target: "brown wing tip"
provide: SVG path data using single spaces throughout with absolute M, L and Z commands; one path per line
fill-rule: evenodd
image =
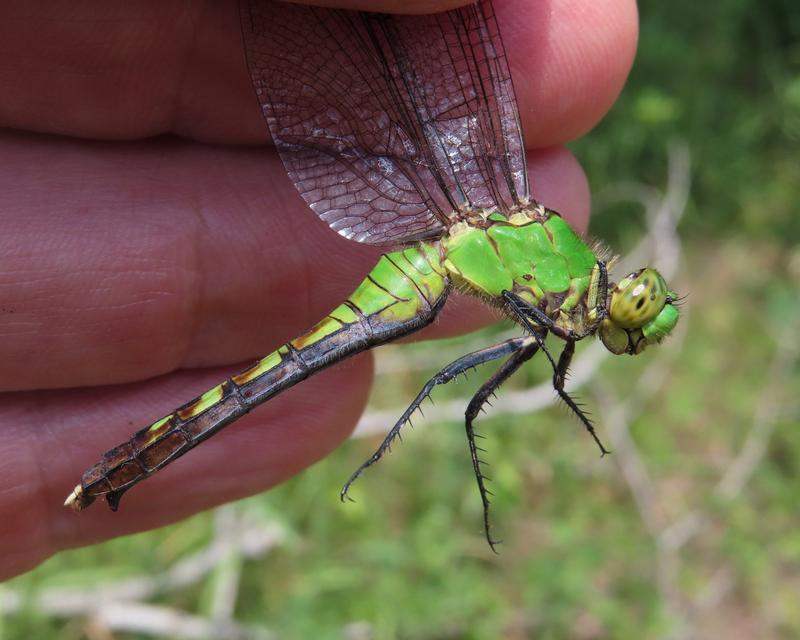
M 80 511 L 86 508 L 94 501 L 95 497 L 85 494 L 81 485 L 77 485 L 64 502 L 64 506 L 75 511 Z

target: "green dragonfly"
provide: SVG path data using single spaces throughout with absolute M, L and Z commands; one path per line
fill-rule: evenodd
M 315 213 L 335 231 L 356 242 L 391 246 L 352 295 L 313 328 L 110 450 L 86 472 L 64 504 L 79 511 L 102 495 L 115 511 L 124 492 L 275 395 L 344 358 L 414 332 L 431 323 L 456 289 L 501 310 L 521 327 L 522 335 L 461 357 L 431 377 L 370 458 L 359 467 L 340 492 L 343 500 L 353 480 L 385 454 L 403 427 L 435 387 L 482 363 L 505 358 L 499 369 L 478 390 L 466 408 L 466 432 L 474 473 L 483 505 L 485 538 L 495 547 L 489 531 L 489 499 L 472 424 L 486 400 L 524 363 L 541 350 L 552 365 L 554 390 L 606 454 L 589 419 L 563 388 L 577 341 L 596 334 L 614 354 L 637 354 L 667 336 L 678 323 L 677 299 L 658 272 L 650 267 L 628 274 L 616 284 L 609 282 L 606 253 L 593 249 L 557 214 L 530 197 L 521 126 L 507 59 L 489 0 L 434 16 L 396 16 L 242 0 L 241 19 L 248 66 L 257 99 L 290 178 Z M 544 343 L 549 333 L 563 340 L 563 350 L 556 358 Z

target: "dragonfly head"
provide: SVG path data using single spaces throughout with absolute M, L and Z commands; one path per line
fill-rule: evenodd
M 610 293 L 608 300 L 608 316 L 600 323 L 599 336 L 604 345 L 613 353 L 618 354 L 628 353 L 632 355 L 639 354 L 649 345 L 660 343 L 663 338 L 670 334 L 676 325 L 679 317 L 679 312 L 675 302 L 678 296 L 669 289 L 663 277 L 655 269 L 645 268 L 628 274 Z

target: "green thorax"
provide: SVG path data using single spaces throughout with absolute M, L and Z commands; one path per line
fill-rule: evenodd
M 473 221 L 456 223 L 440 241 L 445 256 L 443 263 L 457 287 L 497 305 L 502 304 L 502 291 L 513 291 L 531 303 L 541 308 L 563 328 L 580 330 L 587 311 L 586 301 L 593 269 L 598 258 L 572 228 L 555 212 L 538 205 L 530 210 L 518 212 L 508 217 L 498 213 L 482 213 Z

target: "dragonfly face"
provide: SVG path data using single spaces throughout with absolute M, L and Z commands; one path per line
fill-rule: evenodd
M 651 268 L 644 268 L 625 276 L 609 295 L 608 316 L 601 324 L 599 334 L 604 345 L 615 354 L 627 353 L 633 355 L 641 353 L 648 345 L 658 343 L 672 331 L 677 323 L 680 314 L 674 303 L 677 297 L 675 293 L 669 290 L 665 281 L 659 272 Z

